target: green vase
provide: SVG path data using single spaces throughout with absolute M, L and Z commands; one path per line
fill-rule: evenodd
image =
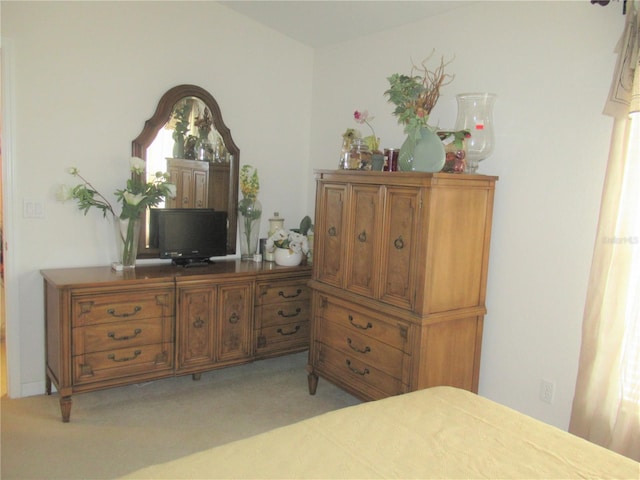
M 445 152 L 442 142 L 436 133 L 425 127 L 421 127 L 417 136 L 409 135 L 401 147 L 399 152 L 398 161 L 399 170 L 404 171 L 435 172 L 441 171 L 445 163 Z
M 174 140 L 173 153 L 173 158 L 184 158 L 184 143 L 185 139 L 184 136 L 176 132 L 174 132 L 173 136 Z

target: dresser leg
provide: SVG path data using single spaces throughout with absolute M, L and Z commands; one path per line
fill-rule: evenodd
M 52 383 L 50 378 L 47 374 L 46 376 L 45 383 L 45 391 L 46 395 L 51 395 L 52 391 Z
M 315 395 L 318 383 L 318 376 L 313 373 L 309 373 L 308 376 L 308 386 L 310 395 Z
M 70 418 L 70 414 L 72 403 L 71 396 L 61 396 L 59 400 L 63 423 L 68 423 Z
M 197 381 L 201 379 L 201 373 L 196 373 L 192 374 L 192 380 Z

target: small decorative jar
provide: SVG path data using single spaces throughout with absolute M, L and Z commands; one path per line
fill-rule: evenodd
M 349 156 L 351 148 L 352 138 L 350 137 L 344 137 L 343 140 L 338 169 L 349 169 Z
M 270 227 L 268 233 L 268 237 L 272 236 L 279 230 L 284 228 L 284 218 L 279 217 L 279 212 L 274 212 L 274 216 L 269 219 L 269 223 Z M 264 257 L 265 261 L 271 262 L 275 261 L 275 257 L 274 250 L 270 251 L 265 248 L 265 253 Z
M 366 143 L 363 139 L 357 138 L 352 140 L 351 148 L 349 153 L 348 162 L 348 169 L 355 170 L 371 170 L 372 166 L 372 155 Z

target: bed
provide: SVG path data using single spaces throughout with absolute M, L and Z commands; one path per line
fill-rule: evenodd
M 153 465 L 132 473 L 124 478 L 148 479 L 217 478 L 312 478 L 316 479 L 341 478 L 351 479 L 368 478 L 436 478 L 549 479 L 598 478 L 639 479 L 640 475 L 639 463 L 469 392 L 451 387 L 435 387 L 346 408 L 331 412 L 249 438 L 220 446 L 163 464 Z

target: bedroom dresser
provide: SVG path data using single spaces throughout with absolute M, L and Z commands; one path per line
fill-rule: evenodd
M 308 368 L 309 392 L 315 394 L 320 376 L 364 400 L 373 400 L 438 385 L 447 385 L 477 392 L 481 349 L 494 192 L 497 177 L 483 175 L 405 172 L 378 172 L 343 170 L 316 170 L 315 240 L 313 272 L 310 284 L 312 295 L 311 334 Z
M 168 265 L 144 266 L 117 272 L 108 267 L 93 267 L 43 270 L 45 295 L 46 369 L 46 393 L 51 394 L 53 384 L 59 392 L 62 421 L 69 422 L 73 394 L 191 373 L 196 381 L 203 372 L 275 356 L 307 350 L 309 342 L 310 293 L 307 284 L 311 274 L 311 266 L 283 267 L 270 263 L 234 260 L 221 260 L 205 267 L 187 268 Z

